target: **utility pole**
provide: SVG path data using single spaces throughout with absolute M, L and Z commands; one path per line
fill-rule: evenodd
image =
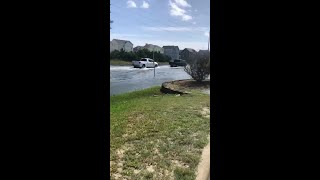
M 154 47 L 153 49 L 153 59 L 154 71 L 154 79 L 155 77 L 155 65 L 154 52 Z
M 210 61 L 210 48 L 209 50 L 210 44 L 210 30 L 209 32 L 208 44 L 208 48 L 209 58 L 209 63 Z

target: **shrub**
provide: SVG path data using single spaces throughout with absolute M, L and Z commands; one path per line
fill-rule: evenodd
M 184 71 L 188 73 L 195 81 L 200 82 L 201 82 L 207 78 L 210 74 L 210 62 L 209 57 L 208 55 L 204 55 L 196 54 L 192 56 L 187 60 L 186 59 L 187 64 L 188 65 L 184 67 Z

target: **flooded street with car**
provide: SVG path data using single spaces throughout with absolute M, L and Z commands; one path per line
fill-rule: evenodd
M 117 94 L 119 94 L 147 88 L 154 86 L 161 86 L 162 83 L 168 81 L 186 79 L 192 78 L 185 72 L 183 67 L 171 67 L 168 65 L 158 66 L 155 70 L 155 78 L 154 75 L 154 68 L 133 68 L 133 66 L 114 66 L 110 65 L 110 96 Z

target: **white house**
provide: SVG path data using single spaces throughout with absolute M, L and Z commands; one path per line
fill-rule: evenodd
M 133 44 L 129 41 L 125 40 L 113 39 L 114 40 L 110 41 L 110 53 L 115 50 L 117 50 L 121 51 L 121 49 L 122 49 L 127 52 L 129 52 L 133 51 Z
M 159 52 L 163 54 L 164 52 L 163 48 L 162 48 L 159 46 L 150 44 L 146 44 L 144 47 L 144 49 L 147 49 L 152 52 L 154 51 L 155 52 Z

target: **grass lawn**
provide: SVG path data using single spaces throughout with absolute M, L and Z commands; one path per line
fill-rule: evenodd
M 110 65 L 121 66 L 132 66 L 132 61 L 128 62 L 130 61 L 119 60 L 117 59 L 114 59 L 110 60 Z M 169 63 L 167 62 L 158 62 L 159 65 L 169 65 Z
M 117 60 L 113 59 L 114 60 L 110 60 L 110 65 L 125 66 L 131 66 L 132 64 L 132 62 L 125 61 L 121 60 Z
M 209 95 L 203 94 L 195 91 L 190 95 L 179 96 L 162 94 L 159 87 L 155 87 L 144 90 L 110 97 L 111 128 L 110 131 L 110 179 L 182 179 L 186 180 L 191 179 L 195 179 L 197 166 L 200 160 L 202 150 L 208 142 L 208 136 L 210 132 L 210 113 L 208 110 L 210 103 Z

